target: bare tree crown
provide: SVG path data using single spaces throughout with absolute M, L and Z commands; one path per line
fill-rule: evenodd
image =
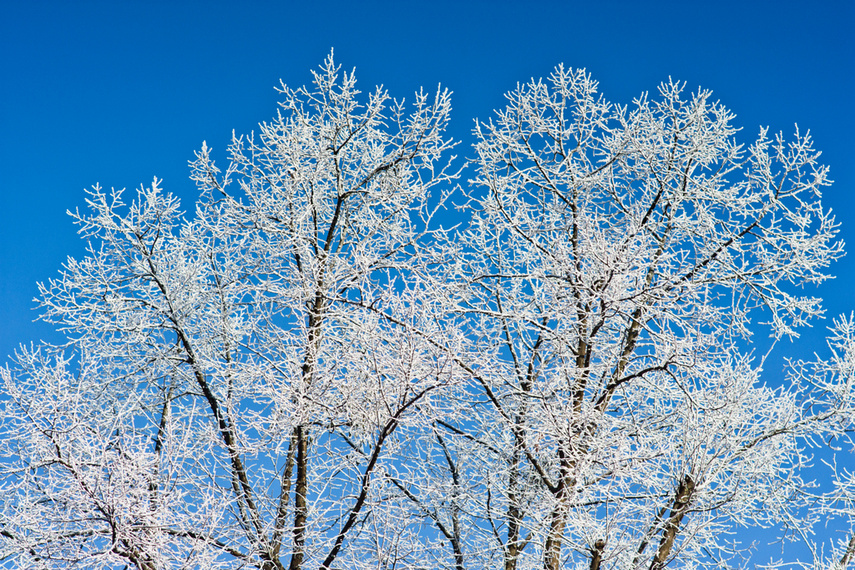
M 821 300 L 802 289 L 828 279 L 828 267 L 844 253 L 834 219 L 819 201 L 830 180 L 808 133 L 773 137 L 764 128 L 750 145 L 739 142 L 733 114 L 704 91 L 671 80 L 627 105 L 609 104 L 586 71 L 558 67 L 549 78 L 519 85 L 492 119 L 476 123 L 469 184 L 460 189 L 446 130 L 451 109 L 449 92 L 417 92 L 409 105 L 378 88 L 364 97 L 329 56 L 306 88 L 280 87 L 280 110 L 254 134 L 233 137 L 221 168 L 204 142 L 190 168 L 201 197 L 189 217 L 156 180 L 127 203 L 123 191 L 90 190 L 87 211 L 70 213 L 90 247 L 84 259 L 69 259 L 59 277 L 39 286 L 42 317 L 66 334 L 67 345 L 24 348 L 0 374 L 0 559 L 4 568 L 112 568 L 405 569 L 716 568 L 736 566 L 751 547 L 729 539 L 736 529 L 761 527 L 808 544 L 814 557 L 797 565 L 846 567 L 855 555 L 853 473 L 832 463 L 832 490 L 812 488 L 809 446 L 847 443 L 852 432 L 855 329 L 851 318 L 835 320 L 829 339 L 831 359 L 790 363 L 788 376 L 766 383 L 750 350 L 753 332 L 791 338 L 822 313 Z M 833 541 L 815 539 L 810 530 L 821 520 L 846 531 Z M 453 202 L 468 222 L 449 231 L 438 222 Z

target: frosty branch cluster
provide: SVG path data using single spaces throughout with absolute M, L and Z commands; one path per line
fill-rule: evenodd
M 607 102 L 586 72 L 558 67 L 550 78 L 518 86 L 491 121 L 477 123 L 468 184 L 460 189 L 446 130 L 450 114 L 449 92 L 417 93 L 409 105 L 379 88 L 362 98 L 352 73 L 342 73 L 329 57 L 306 88 L 281 87 L 280 112 L 254 134 L 233 137 L 222 170 L 204 142 L 190 170 L 201 195 L 192 216 L 156 180 L 127 203 L 121 191 L 90 190 L 86 213 L 71 213 L 90 249 L 83 259 L 69 259 L 58 278 L 40 286 L 41 316 L 65 334 L 67 345 L 23 348 L 2 374 L 0 445 L 0 565 L 5 568 L 256 568 L 261 570 L 356 569 L 638 569 L 739 567 L 752 546 L 732 538 L 738 529 L 767 527 L 770 536 L 805 541 L 815 556 L 799 564 L 844 568 L 855 556 L 855 479 L 846 464 L 854 419 L 855 324 L 841 317 L 831 329 L 829 360 L 790 363 L 789 376 L 764 373 L 750 351 L 753 333 L 792 338 L 822 313 L 821 300 L 803 292 L 828 278 L 828 265 L 843 254 L 834 219 L 819 201 L 830 181 L 808 134 L 760 136 L 750 145 L 739 143 L 733 115 L 703 89 L 691 94 L 673 80 L 623 106 Z M 812 488 L 811 449 L 825 445 L 833 486 Z M 443 230 L 452 203 L 462 224 Z

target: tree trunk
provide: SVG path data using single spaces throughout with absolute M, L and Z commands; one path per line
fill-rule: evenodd
M 296 442 L 297 451 L 296 455 L 297 473 L 294 502 L 295 511 L 293 531 L 293 550 L 289 570 L 301 570 L 304 555 L 305 535 L 307 520 L 307 501 L 308 485 L 307 472 L 308 438 L 303 426 L 297 426 L 294 430 L 294 438 Z
M 552 512 L 549 533 L 546 540 L 544 548 L 544 570 L 559 570 L 563 534 L 566 521 L 563 504 L 559 504 Z
M 561 467 L 560 480 L 553 494 L 557 503 L 550 516 L 550 527 L 544 547 L 544 570 L 559 570 L 563 535 L 566 524 L 568 494 L 574 485 L 570 477 L 571 464 L 559 444 L 558 454 Z

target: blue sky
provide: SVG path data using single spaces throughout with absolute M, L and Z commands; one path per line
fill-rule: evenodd
M 192 210 L 195 191 L 186 165 L 203 141 L 222 151 L 233 129 L 245 133 L 274 114 L 278 79 L 292 85 L 303 85 L 331 48 L 345 68 L 355 67 L 364 92 L 381 82 L 398 98 L 441 83 L 454 91 L 452 134 L 462 142 L 458 153 L 468 155 L 473 117 L 486 118 L 503 103 L 503 94 L 520 81 L 547 75 L 557 63 L 589 69 L 610 101 L 625 103 L 671 76 L 687 82 L 689 89 L 708 88 L 736 113 L 746 141 L 755 136 L 761 124 L 791 134 L 794 122 L 811 130 L 836 183 L 824 197 L 842 225 L 842 237 L 855 248 L 855 161 L 852 157 L 855 127 L 855 1 L 813 2 L 535 2 L 479 1 L 290 3 L 286 2 L 34 1 L 1 3 L 0 12 L 0 300 L 0 356 L 10 354 L 19 343 L 50 337 L 47 326 L 32 322 L 36 282 L 54 277 L 67 255 L 82 255 L 83 245 L 65 211 L 84 206 L 84 189 L 94 184 L 131 190 L 156 176 Z M 832 268 L 838 279 L 819 288 L 830 316 L 855 310 L 855 253 Z M 823 335 L 822 322 L 792 351 L 812 350 Z
M 473 118 L 487 118 L 504 103 L 503 94 L 523 80 L 548 75 L 557 63 L 589 69 L 608 100 L 625 104 L 670 76 L 687 82 L 689 89 L 708 88 L 737 114 L 743 140 L 751 141 L 762 124 L 792 134 L 794 122 L 811 131 L 835 182 L 823 201 L 834 210 L 851 253 L 831 269 L 839 277 L 813 293 L 823 296 L 829 317 L 855 309 L 855 0 L 811 2 L 733 1 L 696 2 L 680 1 L 523 2 L 493 1 L 369 2 L 328 0 L 322 3 L 131 0 L 106 2 L 77 1 L 0 1 L 0 363 L 21 343 L 56 338 L 45 324 L 34 323 L 36 283 L 55 276 L 67 255 L 82 256 L 84 246 L 65 210 L 84 206 L 84 189 L 96 184 L 132 190 L 158 176 L 192 213 L 195 190 L 186 165 L 203 141 L 222 152 L 233 130 L 245 133 L 274 114 L 279 79 L 296 86 L 310 81 L 310 73 L 334 47 L 337 61 L 356 70 L 363 92 L 382 82 L 395 97 L 409 96 L 422 85 L 431 90 L 440 83 L 454 92 L 452 135 L 462 141 L 458 153 L 469 156 Z M 825 323 L 817 322 L 796 344 L 783 346 L 781 353 L 807 357 L 822 346 Z

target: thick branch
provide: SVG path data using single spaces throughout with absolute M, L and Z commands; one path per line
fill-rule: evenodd
M 687 512 L 695 489 L 695 482 L 688 473 L 679 484 L 669 519 L 666 523 L 661 541 L 659 547 L 650 567 L 650 570 L 661 570 L 665 566 L 677 536 L 679 529 L 679 525 Z

